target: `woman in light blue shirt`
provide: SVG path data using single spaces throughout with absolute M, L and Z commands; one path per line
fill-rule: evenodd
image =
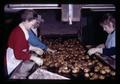
M 48 46 L 43 43 L 42 40 L 40 37 L 37 37 L 38 36 L 38 33 L 37 33 L 37 28 L 39 28 L 40 27 L 40 23 L 44 21 L 41 17 L 40 15 L 38 15 L 38 20 L 37 23 L 34 25 L 34 28 L 31 28 L 30 30 L 28 30 L 29 38 L 28 40 L 30 45 L 32 45 L 33 47 L 37 47 L 37 49 L 34 50 L 38 50 L 41 51 L 40 53 L 42 53 L 42 52 L 47 51 L 48 53 L 54 53 L 56 51 L 49 48 L 48 48 Z M 38 48 L 40 48 L 38 49 Z M 42 49 L 42 50 L 41 49 Z M 36 52 L 36 51 L 35 51 Z M 38 53 L 39 53 L 39 52 Z M 42 54 L 41 55 L 42 55 Z
M 102 55 L 110 56 L 115 55 L 115 45 L 116 47 L 115 40 L 115 34 L 116 36 L 115 27 L 115 18 L 111 15 L 108 13 L 103 16 L 101 21 L 100 24 L 103 28 L 103 30 L 107 32 L 108 34 L 107 39 L 105 43 L 106 44 L 101 44 L 94 48 L 92 48 L 88 50 L 88 54 L 91 55 L 97 53 L 104 54 Z

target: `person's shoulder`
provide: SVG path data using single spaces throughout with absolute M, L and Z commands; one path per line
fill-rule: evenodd
M 12 30 L 11 34 L 17 36 L 17 37 L 22 35 L 22 33 L 23 33 L 21 28 L 18 26 L 17 26 Z
M 13 30 L 13 32 L 21 32 L 21 28 L 18 26 L 16 26 Z
M 17 26 L 13 29 L 15 30 L 19 30 L 20 28 L 21 27 Z

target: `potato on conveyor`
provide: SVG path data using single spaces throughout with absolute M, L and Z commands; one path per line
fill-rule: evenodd
M 112 71 L 109 73 L 113 76 L 115 76 L 116 73 L 113 71 Z
M 100 70 L 101 75 L 102 74 L 106 74 L 106 71 L 104 70 Z
M 80 68 L 78 67 L 76 67 L 72 69 L 72 73 L 79 73 L 80 72 Z
M 85 73 L 85 77 L 88 78 L 89 77 L 89 73 Z
M 96 74 L 93 74 L 91 78 L 95 80 L 98 79 L 99 75 L 98 77 L 98 74 L 94 73 Z
M 99 75 L 99 79 L 103 80 L 104 78 L 105 80 L 105 76 L 101 75 Z

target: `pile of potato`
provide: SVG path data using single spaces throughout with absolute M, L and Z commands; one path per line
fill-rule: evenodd
M 80 75 L 84 77 L 86 79 L 92 80 L 101 79 L 115 79 L 115 71 L 110 68 L 110 67 L 98 60 L 95 56 L 91 57 L 90 56 L 86 54 L 86 50 L 85 49 L 80 42 L 80 41 L 75 38 L 73 39 L 65 39 L 60 38 L 56 39 L 48 39 L 44 41 L 51 49 L 53 49 L 57 50 L 57 52 L 53 54 L 46 53 L 41 57 L 44 59 L 44 63 L 42 67 L 40 67 L 45 69 L 54 68 L 56 73 L 60 74 L 60 75 L 64 74 L 71 75 L 80 79 Z

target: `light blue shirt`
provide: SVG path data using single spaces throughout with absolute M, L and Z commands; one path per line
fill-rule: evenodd
M 115 33 L 116 35 L 115 31 L 113 32 L 109 34 L 108 33 L 107 39 L 105 43 L 106 48 L 116 47 L 114 46 L 116 46 L 115 41 Z
M 43 43 L 42 44 L 42 40 L 37 37 L 33 32 L 32 30 L 28 30 L 29 38 L 28 40 L 31 45 L 42 49 L 47 50 L 48 47 Z

